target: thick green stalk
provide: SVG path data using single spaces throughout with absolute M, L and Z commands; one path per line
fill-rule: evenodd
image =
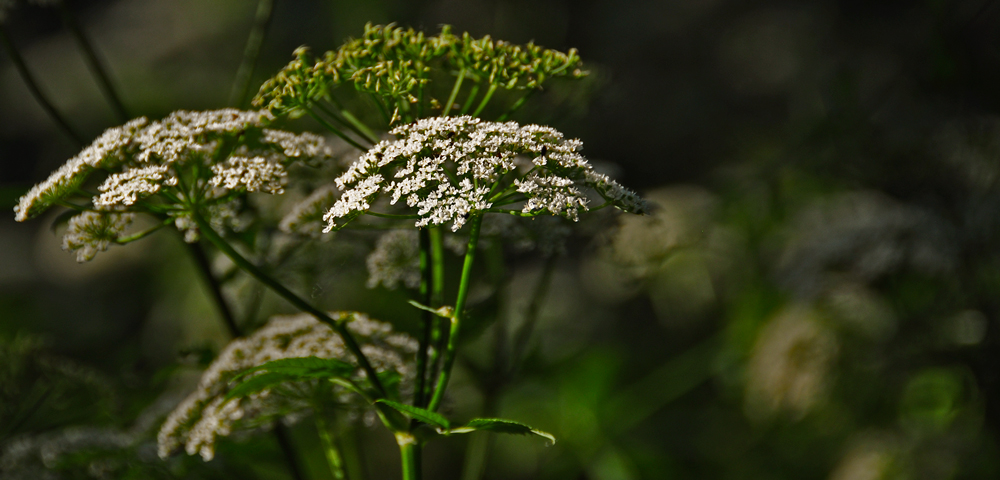
M 440 226 L 430 226 L 429 229 L 431 272 L 430 300 L 428 305 L 434 308 L 442 306 L 443 302 L 444 267 L 444 256 L 443 237 Z M 440 342 L 442 336 L 441 319 L 436 316 L 432 316 L 432 329 L 430 344 L 434 346 L 434 350 L 430 354 L 428 362 L 428 381 L 426 381 L 424 399 L 428 400 L 434 387 L 432 380 L 436 375 L 439 368 L 438 364 L 442 350 Z
M 406 432 L 400 432 L 395 435 L 400 452 L 402 467 L 402 476 L 403 480 L 418 480 L 422 477 L 419 467 L 416 452 L 418 446 L 416 438 Z
M 346 478 L 343 459 L 337 446 L 330 432 L 330 427 L 329 423 L 322 412 L 316 412 L 314 416 L 317 429 L 324 451 L 325 456 L 332 475 L 337 480 L 342 480 Z
M 82 51 L 88 67 L 97 80 L 102 93 L 110 104 L 119 120 L 123 123 L 131 118 L 113 84 L 92 43 L 87 37 L 69 6 L 65 0 L 59 0 L 58 4 L 63 21 L 69 30 Z
M 361 368 L 365 371 L 368 378 L 377 391 L 379 398 L 385 398 L 387 394 L 377 375 L 377 373 L 361 350 L 359 345 L 350 332 L 343 323 L 335 321 L 326 313 L 313 306 L 272 278 L 242 256 L 212 229 L 210 225 L 198 214 L 191 215 L 199 227 L 200 233 L 222 252 L 226 255 L 239 267 L 254 277 L 301 311 L 311 314 L 318 320 L 327 324 L 339 334 L 347 347 L 356 358 Z
M 453 86 L 453 88 L 441 115 L 444 116 L 449 116 L 458 94 L 460 90 L 465 77 L 466 70 L 463 68 Z
M 261 49 L 266 32 L 271 21 L 273 8 L 273 0 L 258 0 L 253 26 L 247 40 L 242 61 L 236 75 L 236 81 L 233 86 L 230 97 L 230 104 L 242 109 L 249 95 L 251 81 Z
M 0 41 L 6 51 L 19 74 L 22 78 L 32 95 L 46 113 L 59 127 L 68 136 L 78 145 L 82 147 L 87 144 L 84 139 L 55 108 L 44 93 L 41 90 L 34 76 L 30 71 L 20 53 L 16 48 L 5 27 L 0 21 Z
M 423 405 L 425 397 L 428 351 L 431 340 L 435 316 L 429 311 L 423 309 L 421 318 L 423 329 L 422 335 L 420 338 L 416 361 L 416 383 L 413 404 L 419 407 Z M 421 228 L 419 232 L 419 263 L 421 275 L 420 288 L 420 301 L 425 305 L 430 306 L 431 291 L 430 286 L 433 281 L 431 277 L 432 273 L 430 257 L 430 234 L 428 228 Z
M 464 260 L 457 298 L 454 308 L 454 313 L 451 319 L 451 326 L 437 385 L 435 387 L 433 395 L 428 407 L 432 411 L 437 410 L 441 403 L 450 378 L 455 359 L 459 333 L 464 314 L 465 304 L 468 296 L 472 273 L 483 216 L 477 213 L 471 220 L 470 235 Z

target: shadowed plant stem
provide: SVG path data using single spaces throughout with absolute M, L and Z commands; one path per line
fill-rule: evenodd
M 127 122 L 130 117 L 118 93 L 114 87 L 108 73 L 91 42 L 84 32 L 71 9 L 65 0 L 59 0 L 57 4 L 64 24 L 69 30 L 75 41 L 82 51 L 87 66 L 96 79 L 102 93 L 114 111 L 121 123 Z
M 323 447 L 328 466 L 334 479 L 339 480 L 345 479 L 344 463 L 338 447 L 331 434 L 331 426 L 321 411 L 314 414 L 316 425 Z
M 202 246 L 197 243 L 186 243 L 185 243 L 201 274 L 204 281 L 210 292 L 222 319 L 231 337 L 236 338 L 242 335 L 231 309 L 223 295 L 220 284 L 212 273 L 211 264 Z
M 420 313 L 423 330 L 419 343 L 416 360 L 416 383 L 413 404 L 418 407 L 423 406 L 426 392 L 428 353 L 432 335 L 435 316 L 430 311 L 424 310 Z M 419 232 L 419 265 L 421 274 L 420 289 L 420 300 L 424 305 L 431 306 L 431 285 L 432 281 L 430 233 L 428 228 L 421 228 Z
M 343 323 L 332 319 L 329 315 L 310 304 L 275 280 L 241 255 L 219 235 L 212 228 L 200 214 L 194 213 L 192 217 L 198 225 L 200 233 L 219 250 L 226 255 L 239 267 L 254 277 L 301 311 L 311 314 L 318 320 L 328 325 L 340 335 L 345 345 L 355 357 L 359 365 L 365 372 L 369 381 L 376 390 L 379 398 L 386 398 L 386 392 L 374 369 L 362 351 L 356 340 Z
M 230 95 L 230 104 L 242 109 L 246 102 L 249 95 L 251 81 L 266 33 L 272 18 L 273 0 L 259 0 L 258 2 L 253 26 L 247 40 L 242 61 L 236 75 L 236 80 Z
M 34 76 L 30 71 L 20 53 L 14 45 L 4 25 L 0 22 L 0 42 L 9 56 L 16 69 L 28 88 L 31 94 L 51 119 L 57 124 L 60 129 L 80 147 L 86 145 L 85 140 L 54 107 L 47 97 L 41 90 Z
M 236 338 L 241 337 L 242 333 L 236 322 L 231 309 L 222 292 L 220 283 L 212 272 L 211 265 L 201 244 L 191 244 L 184 242 L 188 249 L 210 292 L 221 317 L 231 337 Z M 304 476 L 296 459 L 296 453 L 289 436 L 287 429 L 278 422 L 273 431 L 277 443 L 285 458 L 291 475 L 294 480 L 304 480 Z
M 478 213 L 470 220 L 471 226 L 457 297 L 451 321 L 450 329 L 441 369 L 428 409 L 435 412 L 441 403 L 450 378 L 455 359 L 459 333 L 464 314 L 465 305 L 467 300 L 471 281 L 473 266 L 477 250 L 478 242 L 483 215 Z

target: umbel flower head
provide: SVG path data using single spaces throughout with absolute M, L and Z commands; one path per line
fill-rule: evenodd
M 185 232 L 187 241 L 197 240 L 197 231 L 190 217 L 196 209 L 207 217 L 230 215 L 234 201 L 238 202 L 248 192 L 282 193 L 287 165 L 295 160 L 306 160 L 329 156 L 329 150 L 321 137 L 311 134 L 297 134 L 265 127 L 273 117 L 267 111 L 246 111 L 225 109 L 205 112 L 178 111 L 157 122 L 142 117 L 106 131 L 91 144 L 22 197 L 14 208 L 16 221 L 23 221 L 40 214 L 53 205 L 64 205 L 84 211 L 71 220 L 64 247 L 78 252 L 78 260 L 89 260 L 97 252 L 116 242 L 131 219 L 127 213 L 144 212 L 165 220 L 173 219 L 176 226 Z M 82 186 L 87 178 L 96 171 L 107 174 L 95 193 L 83 191 Z M 80 197 L 88 199 L 87 204 L 72 203 Z
M 241 398 L 225 398 L 231 386 L 230 381 L 243 371 L 275 360 L 308 357 L 341 360 L 353 364 L 353 357 L 346 348 L 341 337 L 327 325 L 306 314 L 275 317 L 252 335 L 231 342 L 203 374 L 196 390 L 180 403 L 165 421 L 158 435 L 159 455 L 164 458 L 182 445 L 189 455 L 199 454 L 207 461 L 213 459 L 216 439 L 234 432 L 266 428 L 279 418 L 293 421 L 319 407 L 316 402 L 322 402 L 328 406 L 331 399 L 345 407 L 358 399 L 354 395 L 324 380 L 310 380 L 284 383 Z M 337 321 L 346 320 L 346 326 L 362 345 L 361 350 L 378 372 L 397 372 L 401 379 L 401 390 L 411 389 L 415 373 L 409 363 L 418 348 L 416 340 L 406 334 L 393 332 L 390 324 L 370 319 L 364 314 L 353 312 L 331 312 L 330 316 Z M 366 375 L 359 367 L 353 376 L 360 380 Z
M 337 50 L 327 52 L 320 58 L 314 58 L 304 46 L 295 51 L 296 58 L 274 77 L 263 84 L 253 104 L 277 113 L 293 112 L 310 106 L 312 102 L 325 98 L 332 89 L 343 84 L 353 85 L 357 90 L 389 100 L 397 109 L 419 101 L 416 93 L 432 82 L 434 71 L 450 75 L 459 74 L 470 82 L 481 83 L 495 89 L 539 89 L 547 79 L 555 77 L 581 78 L 587 75 L 575 50 L 564 52 L 544 48 L 534 44 L 516 45 L 487 36 L 476 39 L 465 33 L 456 36 L 446 24 L 438 35 L 427 35 L 413 29 L 393 26 L 374 26 L 368 23 L 361 38 L 349 40 Z M 435 98 L 435 92 L 422 91 L 430 96 L 431 105 L 440 105 L 443 99 Z M 398 110 L 392 118 L 398 118 Z
M 550 127 L 481 121 L 469 116 L 427 118 L 391 130 L 399 139 L 380 142 L 364 154 L 334 182 L 343 193 L 325 215 L 326 231 L 338 229 L 354 218 L 369 211 L 379 195 L 387 195 L 392 205 L 404 204 L 416 221 L 416 227 L 450 224 L 453 231 L 459 230 L 471 216 L 491 212 L 527 217 L 542 215 L 559 215 L 576 221 L 579 213 L 590 210 L 590 200 L 584 191 L 591 190 L 605 201 L 601 206 L 614 206 L 626 212 L 643 213 L 647 209 L 644 201 L 633 192 L 595 170 L 579 152 L 583 144 L 578 140 L 565 139 L 561 133 Z M 503 209 L 509 205 L 520 205 L 515 209 Z

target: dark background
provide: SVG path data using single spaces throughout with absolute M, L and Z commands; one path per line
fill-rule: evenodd
M 1000 332 L 1000 194 L 1000 3 L 989 1 L 751 1 L 747 0 L 330 2 L 277 0 L 253 83 L 258 84 L 282 67 L 300 44 L 322 53 L 361 33 L 365 23 L 397 23 L 435 32 L 442 23 L 473 34 L 561 49 L 577 48 L 592 74 L 594 95 L 560 112 L 526 112 L 523 121 L 547 122 L 584 141 L 588 158 L 616 165 L 616 178 L 662 206 L 650 218 L 621 220 L 598 235 L 579 240 L 559 264 L 530 363 L 501 396 L 499 412 L 553 432 L 561 441 L 549 449 L 527 438 L 498 439 L 485 478 L 702 478 L 765 479 L 996 478 L 998 471 Z M 0 444 L 74 425 L 130 425 L 138 412 L 178 384 L 177 359 L 223 346 L 225 337 L 177 240 L 168 236 L 102 254 L 91 264 L 76 265 L 49 227 L 53 216 L 17 225 L 10 215 L 0 219 L 0 338 L 12 353 L 27 337 L 41 342 L 41 352 L 76 363 L 121 392 L 106 408 L 78 391 L 27 422 L 0 428 Z M 158 118 L 174 110 L 226 107 L 255 9 L 255 1 L 72 1 L 70 5 L 109 67 L 131 114 Z M 89 139 L 117 123 L 54 9 L 18 3 L 4 24 L 54 105 Z M 40 109 L 6 56 L 0 56 L 0 196 L 7 207 L 79 149 Z M 383 429 L 361 433 L 372 479 L 391 474 L 395 453 Z M 203 468 L 197 459 L 170 474 L 190 478 L 219 475 L 245 455 L 273 446 L 230 442 L 229 454 Z M 466 440 L 452 439 L 427 453 L 432 477 L 457 478 Z M 30 402 L 33 374 L 14 372 L 0 386 L 8 413 Z M 528 296 L 540 266 L 526 259 L 511 268 L 513 298 Z M 376 305 L 399 297 L 354 286 L 329 306 Z M 456 415 L 475 415 L 481 397 L 466 374 L 457 385 Z M 472 362 L 487 362 L 492 329 L 466 346 Z M 318 456 L 312 431 L 300 426 L 293 433 L 305 456 Z M 281 478 L 281 468 L 252 470 L 260 478 Z M 313 479 L 325 476 L 321 460 L 308 460 Z M 346 273 L 339 286 L 364 278 Z M 289 311 L 273 298 L 271 311 Z M 291 128 L 316 129 L 304 121 Z

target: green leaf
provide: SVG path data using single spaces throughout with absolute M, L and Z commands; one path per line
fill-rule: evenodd
M 557 441 L 552 434 L 534 428 L 523 423 L 507 419 L 487 418 L 477 418 L 468 422 L 466 425 L 450 429 L 448 433 L 469 433 L 475 431 L 487 431 L 497 433 L 524 435 L 532 434 L 546 438 L 553 444 Z
M 376 402 L 384 404 L 407 416 L 408 417 L 440 428 L 446 430 L 450 429 L 450 422 L 443 416 L 437 413 L 421 408 L 383 399 L 381 399 Z
M 266 371 L 272 373 L 279 373 L 304 379 L 311 378 L 343 377 L 349 375 L 357 369 L 353 365 L 339 360 L 314 357 L 301 357 L 299 358 L 289 358 L 274 360 L 241 372 L 234 380 L 239 380 L 251 374 L 261 371 Z
M 299 377 L 282 373 L 266 373 L 252 377 L 233 388 L 227 393 L 225 399 L 228 400 L 235 398 L 241 398 L 251 394 L 259 392 L 285 382 L 299 379 Z

